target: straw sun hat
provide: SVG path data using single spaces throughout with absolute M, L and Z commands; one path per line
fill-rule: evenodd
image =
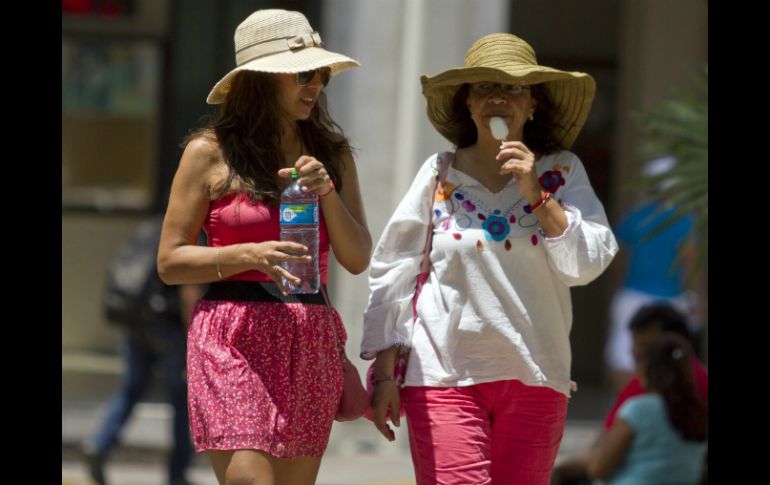
M 237 27 L 234 35 L 235 53 L 237 67 L 217 82 L 207 97 L 207 103 L 212 104 L 223 103 L 234 77 L 239 71 L 246 70 L 273 73 L 294 73 L 329 67 L 333 76 L 352 68 L 360 66 L 358 62 L 343 55 L 325 50 L 319 34 L 313 30 L 305 16 L 299 12 L 273 9 L 255 11 Z
M 595 81 L 590 75 L 580 72 L 568 72 L 538 65 L 534 51 L 528 43 L 515 35 L 504 33 L 493 33 L 478 39 L 467 51 L 462 68 L 451 69 L 431 77 L 423 75 L 421 79 L 423 93 L 427 100 L 427 112 L 429 119 L 441 135 L 452 141 L 458 127 L 451 122 L 453 98 L 463 84 L 487 81 L 523 85 L 542 84 L 555 108 L 552 136 L 564 149 L 569 149 L 586 121 L 595 93 Z

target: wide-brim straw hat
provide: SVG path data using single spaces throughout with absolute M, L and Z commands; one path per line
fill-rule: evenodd
M 267 9 L 254 12 L 237 27 L 234 36 L 236 67 L 217 82 L 207 97 L 207 104 L 223 104 L 234 77 L 239 72 L 245 70 L 272 73 L 294 73 L 329 67 L 333 76 L 352 68 L 360 66 L 359 62 L 346 56 L 321 48 L 323 44 L 319 34 L 313 30 L 305 16 L 300 12 L 275 9 Z
M 555 115 L 552 136 L 564 149 L 568 149 L 576 139 L 588 116 L 595 93 L 595 81 L 590 75 L 580 72 L 566 72 L 538 64 L 533 48 L 524 40 L 512 34 L 504 33 L 493 33 L 478 39 L 467 51 L 462 68 L 451 69 L 431 77 L 421 75 L 422 91 L 427 100 L 427 113 L 431 122 L 441 135 L 454 142 L 458 126 L 451 122 L 453 99 L 462 84 L 488 81 L 493 82 L 528 85 L 542 84 L 550 100 L 555 106 Z

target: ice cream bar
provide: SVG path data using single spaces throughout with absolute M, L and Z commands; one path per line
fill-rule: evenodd
M 490 128 L 493 136 L 497 139 L 502 141 L 506 139 L 509 132 L 508 127 L 503 118 L 495 116 L 490 119 Z

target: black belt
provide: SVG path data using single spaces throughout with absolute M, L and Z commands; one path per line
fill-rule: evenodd
M 290 294 L 286 296 L 283 295 L 276 284 L 272 282 L 250 281 L 223 281 L 211 283 L 202 298 L 204 300 L 243 301 L 256 302 L 289 303 L 318 304 L 325 304 L 324 298 L 320 292 L 315 294 Z

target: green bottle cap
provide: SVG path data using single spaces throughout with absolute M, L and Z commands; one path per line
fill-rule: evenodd
M 297 168 L 291 168 L 291 177 L 292 181 L 294 181 L 298 179 L 298 173 L 296 169 Z

